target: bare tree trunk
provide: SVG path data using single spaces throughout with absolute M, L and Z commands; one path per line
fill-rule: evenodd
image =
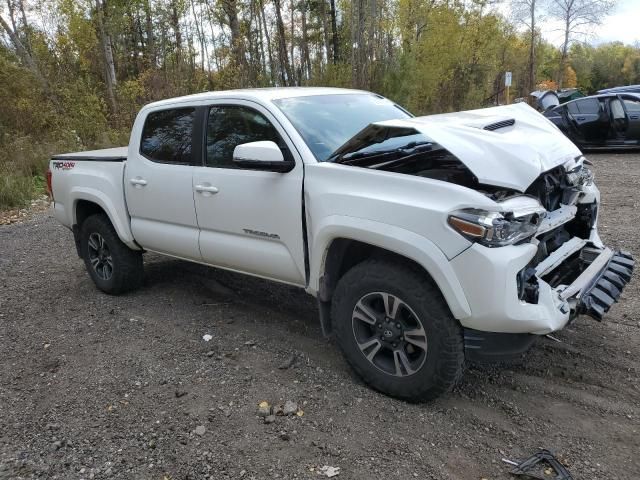
M 301 10 L 302 39 L 301 48 L 302 64 L 302 68 L 303 74 L 308 81 L 311 77 L 311 64 L 309 48 L 308 41 L 307 22 L 306 11 L 307 5 L 305 4 Z
M 279 60 L 280 66 L 281 79 L 284 85 L 282 86 L 293 85 L 293 77 L 287 51 L 285 32 L 284 24 L 281 13 L 281 7 L 280 0 L 274 0 L 274 4 L 276 15 L 276 20 L 278 31 Z
M 568 54 L 569 43 L 570 27 L 570 18 L 568 14 L 565 20 L 564 42 L 562 46 L 560 62 L 559 66 L 557 86 L 558 86 L 558 90 L 562 89 L 563 85 L 565 70 Z
M 198 39 L 200 50 L 201 69 L 204 73 L 205 69 L 205 46 L 204 35 L 200 28 L 199 16 L 196 14 L 194 0 L 190 0 L 190 4 L 192 12 L 193 17 L 195 22 L 196 32 Z
M 528 92 L 526 92 L 525 98 L 529 98 L 529 94 L 535 90 L 536 71 L 535 60 L 536 60 L 535 53 L 535 41 L 536 35 L 535 31 L 536 25 L 535 16 L 536 0 L 531 0 L 530 9 L 530 42 L 529 51 L 528 74 Z
M 239 73 L 240 80 L 240 84 L 244 85 L 246 81 L 245 74 L 245 65 L 244 50 L 241 37 L 238 16 L 236 0 L 222 0 L 222 6 L 224 11 L 227 16 L 231 33 L 231 48 L 233 61 Z
M 259 2 L 254 6 L 258 7 L 256 13 L 257 17 L 256 21 L 259 47 L 260 65 L 261 71 L 263 76 L 266 76 L 267 72 L 267 56 L 265 48 L 265 41 L 263 29 L 262 18 L 262 10 L 261 5 Z
M 95 0 L 96 10 L 96 20 L 98 27 L 98 32 L 103 52 L 105 65 L 105 76 L 108 98 L 111 108 L 112 113 L 117 113 L 117 103 L 115 93 L 115 89 L 117 84 L 114 61 L 111 43 L 111 39 L 106 30 L 104 23 L 104 10 L 106 6 L 106 1 Z
M 299 83 L 296 79 L 296 72 L 295 61 L 294 48 L 295 44 L 294 40 L 295 36 L 294 27 L 294 0 L 290 0 L 290 56 L 292 75 L 293 73 L 291 85 L 295 85 Z
M 151 7 L 150 0 L 146 0 L 144 5 L 145 17 L 145 32 L 147 40 L 146 51 L 147 61 L 151 67 L 155 67 L 157 59 L 156 55 L 155 34 L 154 36 L 153 22 L 152 11 Z
M 337 15 L 336 11 L 335 0 L 330 0 L 330 10 L 332 31 L 333 57 L 333 63 L 336 64 L 338 63 L 340 57 L 339 52 L 339 44 L 337 28 Z
M 263 0 L 259 0 L 260 13 L 267 44 L 267 50 L 269 65 L 269 70 L 271 82 L 272 86 L 276 84 L 273 58 L 272 52 L 272 48 L 270 36 L 266 21 L 266 16 L 264 10 L 264 5 Z
M 209 3 L 207 3 L 207 15 L 211 33 L 211 39 L 212 43 L 213 53 L 216 69 L 216 70 L 220 71 L 220 62 L 218 56 L 218 52 L 216 43 L 216 39 L 215 32 L 213 26 L 213 21 L 212 16 L 211 7 Z
M 171 10 L 170 21 L 172 29 L 174 30 L 176 46 L 176 63 L 178 66 L 181 62 L 182 52 L 182 35 L 180 26 L 179 21 L 180 20 L 177 7 L 175 0 L 172 0 L 171 5 Z

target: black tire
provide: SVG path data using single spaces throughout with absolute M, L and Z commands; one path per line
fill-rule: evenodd
M 351 268 L 339 281 L 332 300 L 332 319 L 338 343 L 347 361 L 366 384 L 387 395 L 414 402 L 431 400 L 449 391 L 462 377 L 464 352 L 462 328 L 450 312 L 438 288 L 421 272 L 409 266 L 386 260 L 369 259 Z M 359 300 L 370 303 L 366 308 L 381 320 L 372 325 L 359 319 L 353 320 Z M 414 347 L 415 336 L 410 346 L 405 333 L 416 332 L 416 324 L 423 326 L 425 348 Z M 399 329 L 385 327 L 385 321 L 392 317 L 385 314 L 384 305 L 391 304 L 397 301 L 400 306 L 393 317 L 401 320 L 394 324 Z M 360 350 L 357 337 L 364 335 L 365 340 L 360 340 L 361 345 L 377 341 L 381 346 L 373 345 L 370 350 Z M 376 348 L 373 362 L 366 358 Z M 377 301 L 382 302 L 382 310 L 374 308 Z M 394 338 L 398 341 L 393 344 L 388 343 L 389 338 Z M 401 362 L 402 354 L 409 363 Z M 390 332 L 397 337 L 385 337 Z M 387 300 L 388 294 L 396 299 Z M 377 338 L 378 331 L 383 333 Z M 404 365 L 410 365 L 410 370 Z
M 134 290 L 142 284 L 143 276 L 143 261 L 141 252 L 132 250 L 123 243 L 118 236 L 108 217 L 104 214 L 96 214 L 88 217 L 82 224 L 80 230 L 80 247 L 87 271 L 95 284 L 99 289 L 108 294 L 115 295 Z M 105 268 L 94 268 L 93 260 Z M 102 244 L 100 249 L 93 248 L 100 244 Z

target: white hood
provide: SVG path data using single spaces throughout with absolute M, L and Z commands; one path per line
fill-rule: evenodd
M 580 150 L 554 125 L 546 118 L 524 103 L 467 111 L 380 122 L 376 125 L 381 125 L 414 128 L 445 148 L 463 162 L 482 184 L 504 187 L 524 192 L 540 174 L 576 158 L 581 155 Z M 494 132 L 484 128 L 502 122 L 510 123 L 514 124 L 498 128 Z

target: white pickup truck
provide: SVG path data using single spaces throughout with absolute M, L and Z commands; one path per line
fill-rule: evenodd
M 324 88 L 278 88 L 211 92 L 147 104 L 137 116 L 128 147 L 53 156 L 48 177 L 56 218 L 73 231 L 77 249 L 98 289 L 116 295 L 142 285 L 144 252 L 149 251 L 298 286 L 317 298 L 323 333 L 334 334 L 348 362 L 369 385 L 387 394 L 411 400 L 431 399 L 448 390 L 460 377 L 465 360 L 503 359 L 523 353 L 537 337 L 563 328 L 580 313 L 600 320 L 630 279 L 634 262 L 629 254 L 604 247 L 596 229 L 599 194 L 582 153 L 551 122 L 524 104 L 418 118 L 380 95 L 360 91 Z

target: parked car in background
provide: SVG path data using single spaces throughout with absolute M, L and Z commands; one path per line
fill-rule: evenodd
M 640 147 L 640 93 L 608 93 L 577 99 L 545 111 L 544 115 L 556 125 L 569 138 L 578 146 L 583 149 L 595 149 L 600 148 L 613 149 L 636 148 Z
M 538 111 L 543 112 L 551 109 L 557 106 L 579 98 L 586 97 L 582 92 L 575 88 L 569 88 L 556 91 L 552 90 L 538 90 L 530 93 L 530 95 L 535 100 L 530 104 L 535 107 Z
M 640 93 L 640 85 L 630 85 L 626 86 L 621 86 L 600 90 L 597 92 L 598 94 L 621 93 Z

